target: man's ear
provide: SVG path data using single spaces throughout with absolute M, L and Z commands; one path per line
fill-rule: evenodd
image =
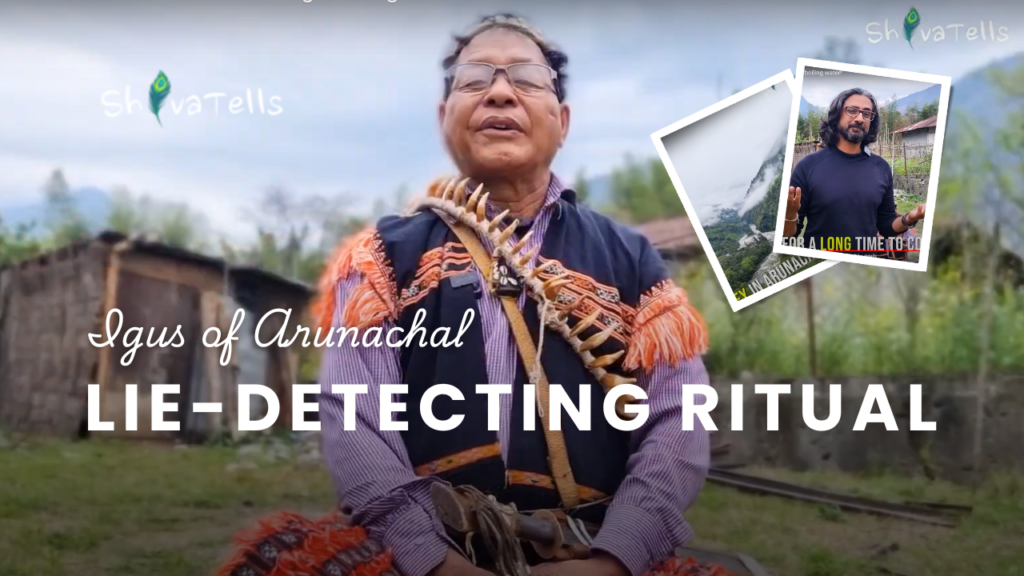
M 569 105 L 564 103 L 560 105 L 561 134 L 561 138 L 559 144 L 559 148 L 563 145 L 567 137 L 569 130 L 571 115 L 571 111 Z
M 446 100 L 441 100 L 438 104 L 438 116 L 439 126 L 443 127 L 446 114 Z

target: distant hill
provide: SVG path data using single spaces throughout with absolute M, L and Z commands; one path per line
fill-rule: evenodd
M 1020 160 L 1000 150 L 991 132 L 1005 124 L 1007 115 L 1012 110 L 1008 102 L 1002 99 L 997 89 L 988 81 L 987 76 L 994 69 L 1010 70 L 1024 66 L 1024 53 L 1019 53 L 975 70 L 954 82 L 952 86 L 944 149 L 944 153 L 955 153 L 957 139 L 972 127 L 981 131 L 983 144 L 990 152 L 990 157 L 998 164 L 1008 169 Z M 978 199 L 982 200 L 964 208 L 965 213 L 970 219 L 978 222 L 985 229 L 989 229 L 993 220 L 998 218 L 1003 222 L 1001 238 L 1005 248 L 1024 257 L 1024 234 L 1021 230 L 1019 223 L 1024 220 L 1024 210 L 991 192 L 991 187 L 978 193 Z M 1019 178 L 1017 190 L 1024 189 L 1024 178 Z
M 897 100 L 895 104 L 897 109 L 902 113 L 906 111 L 910 107 L 916 105 L 920 108 L 924 105 L 939 99 L 941 95 L 941 85 L 934 85 L 926 89 L 916 92 Z
M 741 214 L 743 221 L 754 226 L 762 232 L 772 232 L 775 228 L 780 196 L 781 176 L 786 150 L 786 140 L 784 136 L 773 148 L 762 164 L 758 172 L 752 181 L 741 210 Z
M 809 111 L 813 109 L 818 108 L 810 103 L 802 96 L 800 98 L 800 103 L 799 114 L 802 116 L 806 115 Z
M 46 206 L 44 200 L 36 200 L 32 202 L 16 203 L 10 205 L 0 206 L 0 216 L 4 225 L 11 228 L 23 225 L 32 227 L 32 235 L 44 234 L 46 225 Z M 86 222 L 94 224 L 98 228 L 107 222 L 111 208 L 110 195 L 102 189 L 92 186 L 88 186 L 70 190 L 76 205 Z
M 961 114 L 968 114 L 976 120 L 991 126 L 997 126 L 1002 123 L 1008 110 L 1007 103 L 1002 101 L 995 87 L 990 84 L 986 77 L 993 69 L 1009 70 L 1024 65 L 1024 52 L 995 62 L 989 65 L 971 72 L 952 84 L 947 130 L 951 132 L 963 128 Z
M 589 187 L 587 203 L 590 206 L 596 208 L 606 205 L 611 204 L 612 200 L 611 195 L 611 174 L 592 177 L 587 179 L 587 183 Z M 571 185 L 571 183 L 566 184 Z

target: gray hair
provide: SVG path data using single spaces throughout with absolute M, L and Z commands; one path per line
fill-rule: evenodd
M 568 61 L 568 56 L 545 39 L 541 31 L 530 24 L 527 20 L 512 14 L 503 13 L 484 17 L 463 34 L 454 36 L 455 48 L 442 60 L 442 67 L 446 71 L 455 64 L 463 49 L 477 36 L 486 31 L 497 28 L 504 28 L 526 36 L 538 46 L 544 56 L 546 63 L 557 73 L 554 82 L 555 93 L 560 103 L 566 99 L 566 85 L 568 77 L 565 71 Z M 444 96 L 446 100 L 451 91 L 451 79 L 446 74 L 444 88 Z

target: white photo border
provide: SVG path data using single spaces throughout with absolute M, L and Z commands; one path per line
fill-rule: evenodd
M 737 300 L 699 220 L 667 152 L 662 139 L 702 119 L 712 115 L 750 97 L 760 93 L 774 85 L 786 83 L 799 106 L 791 70 L 786 70 L 655 132 L 651 136 L 655 146 L 681 201 L 685 207 L 686 213 L 703 248 L 708 256 L 712 267 L 733 312 L 737 312 L 797 283 L 829 268 L 839 263 L 834 261 L 821 262 L 768 287 L 740 300 Z M 816 260 L 823 260 L 820 255 L 812 257 Z
M 804 58 L 799 58 L 797 63 L 794 100 L 792 106 L 781 188 L 777 191 L 780 201 L 773 250 L 778 253 L 799 256 L 819 258 L 857 264 L 923 272 L 927 271 L 930 250 L 938 184 L 951 87 L 951 77 Z M 792 164 L 795 151 L 795 142 L 804 74 L 807 67 L 818 68 L 937 84 L 941 86 L 938 114 L 928 189 L 925 203 L 927 207 L 921 236 L 927 240 L 922 244 L 918 262 L 905 262 L 869 256 L 839 253 L 784 245 L 782 231 L 784 227 L 786 203 L 782 191 L 787 191 L 792 172 Z

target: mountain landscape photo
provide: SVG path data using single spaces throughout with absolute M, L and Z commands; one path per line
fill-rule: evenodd
M 793 93 L 787 89 L 775 87 L 752 95 L 664 137 L 662 141 L 688 201 L 692 205 L 694 224 L 702 229 L 728 285 L 728 295 L 737 301 L 821 261 L 800 258 L 785 267 L 785 272 L 775 269 L 793 258 L 773 253 L 773 248 Z
M 783 131 L 750 181 L 745 194 L 739 202 L 719 210 L 709 224 L 704 224 L 704 230 L 733 292 L 742 292 L 753 279 L 762 277 L 774 268 L 794 257 L 775 253 L 772 249 L 781 194 L 781 180 L 786 148 L 786 135 Z M 819 261 L 811 261 L 800 265 L 799 269 L 811 266 Z

